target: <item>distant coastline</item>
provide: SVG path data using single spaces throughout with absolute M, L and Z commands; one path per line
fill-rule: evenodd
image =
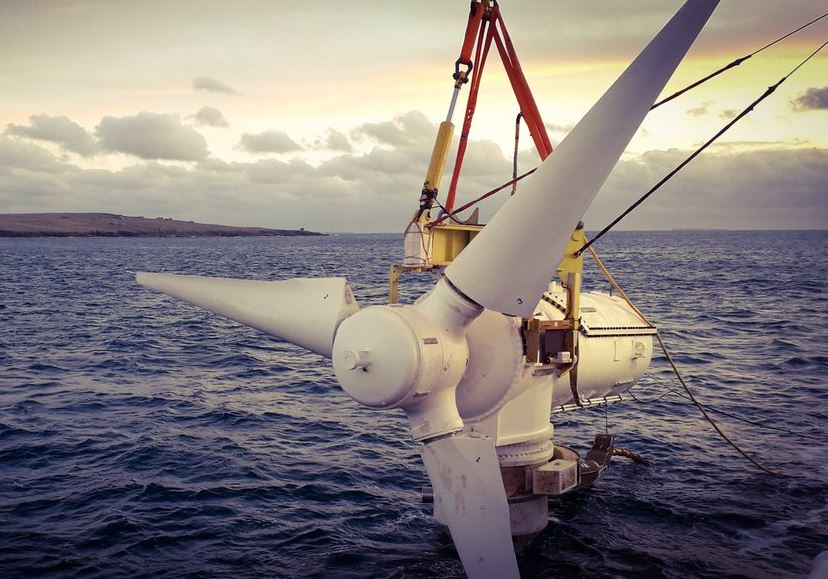
M 317 236 L 325 234 L 303 230 L 274 229 L 257 227 L 239 227 L 211 224 L 206 224 L 163 218 L 134 217 L 107 213 L 31 213 L 29 214 L 0 214 L 0 237 L 178 237 L 211 236 L 234 237 L 275 236 Z

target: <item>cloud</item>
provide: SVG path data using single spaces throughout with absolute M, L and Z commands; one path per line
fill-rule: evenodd
M 353 146 L 347 136 L 343 133 L 333 129 L 329 129 L 324 138 L 319 144 L 323 148 L 334 151 L 339 151 L 348 153 L 353 150 Z
M 200 91 L 227 94 L 239 94 L 235 89 L 220 81 L 207 77 L 197 77 L 192 80 L 192 85 L 195 90 Z
M 546 123 L 545 125 L 549 131 L 559 133 L 567 133 L 573 129 L 575 125 L 574 123 L 570 124 L 564 124 Z
M 262 158 L 249 162 L 228 162 L 212 157 L 182 166 L 142 161 L 117 171 L 80 167 L 62 161 L 41 147 L 10 136 L 0 137 L 0 205 L 7 211 L 99 211 L 138 215 L 161 215 L 205 222 L 336 231 L 401 231 L 416 205 L 437 127 L 416 110 L 387 121 L 396 128 L 399 147 L 377 141 L 373 147 L 341 153 L 313 165 L 301 159 Z M 828 186 L 828 149 L 793 147 L 784 143 L 756 143 L 747 148 L 709 150 L 694 161 L 619 225 L 621 229 L 665 229 L 687 227 L 785 228 L 824 228 L 828 220 L 828 206 L 823 199 Z M 626 157 L 613 172 L 585 218 L 588 228 L 602 227 L 686 157 L 690 151 L 672 149 Z M 512 162 L 495 143 L 473 140 L 469 145 L 457 198 L 457 206 L 508 180 Z M 506 190 L 481 205 L 484 223 L 508 197 Z M 521 155 L 521 171 L 529 168 L 536 160 L 525 150 Z M 441 189 L 441 200 L 445 199 L 452 162 L 450 158 Z
M 828 109 L 828 86 L 820 88 L 810 88 L 803 94 L 791 101 L 791 107 L 794 111 L 801 112 L 812 110 L 824 110 Z
M 214 107 L 208 106 L 204 106 L 196 113 L 192 117 L 196 122 L 197 125 L 201 126 L 224 127 L 228 126 L 228 123 L 221 111 Z
M 295 141 L 282 131 L 276 130 L 271 130 L 255 134 L 244 133 L 237 147 L 247 152 L 257 154 L 264 153 L 285 153 L 293 151 L 302 150 L 302 147 Z
M 813 143 L 806 139 L 796 138 L 788 140 L 749 140 L 713 142 L 710 147 L 711 152 L 715 151 L 719 154 L 732 154 L 747 151 L 767 150 L 800 149 L 813 147 Z
M 410 139 L 398 124 L 392 121 L 387 121 L 379 123 L 365 123 L 351 133 L 356 139 L 361 140 L 370 139 L 383 144 L 394 146 L 404 145 L 410 143 Z
M 733 152 L 725 150 L 704 153 L 668 182 L 620 224 L 619 229 L 660 229 L 696 227 L 757 229 L 802 228 L 824 228 L 828 220 L 828 206 L 825 202 L 825 192 L 828 188 L 828 174 L 823 170 L 828 163 L 828 149 L 794 149 L 773 147 Z M 584 220 L 589 228 L 598 229 L 613 219 L 630 204 L 688 156 L 690 151 L 673 149 L 665 151 L 651 151 L 618 164 Z
M 57 159 L 54 155 L 44 148 L 34 144 L 3 136 L 0 136 L 0 174 L 24 171 L 38 173 L 62 173 L 73 167 Z
M 409 112 L 392 120 L 404 133 L 405 146 L 389 147 L 379 143 L 368 151 L 344 153 L 322 161 L 315 166 L 299 159 L 264 158 L 251 162 L 227 162 L 211 157 L 186 166 L 171 166 L 152 162 L 140 163 L 117 171 L 88 169 L 68 166 L 64 175 L 21 173 L 0 176 L 0 205 L 10 211 L 105 211 L 135 215 L 160 215 L 216 223 L 242 224 L 335 231 L 401 231 L 417 204 L 436 129 L 420 112 Z M 508 178 L 510 163 L 494 144 L 471 141 L 458 201 L 486 190 Z M 36 197 L 30 195 L 33 187 L 42 193 Z
M 741 111 L 737 109 L 725 109 L 718 114 L 721 118 L 729 120 L 735 118 Z
M 410 111 L 396 116 L 390 121 L 364 123 L 352 131 L 352 136 L 358 140 L 371 140 L 383 145 L 395 147 L 417 145 L 425 143 L 433 144 L 437 129 L 421 111 Z
M 696 107 L 692 108 L 686 110 L 686 113 L 693 116 L 703 116 L 709 114 L 709 109 L 713 102 L 712 100 L 707 100 L 700 105 Z
M 102 148 L 109 151 L 127 153 L 147 160 L 164 159 L 169 160 L 196 161 L 206 158 L 208 154 L 207 145 L 203 136 L 190 127 L 183 125 L 179 115 L 159 114 L 148 112 L 141 112 L 134 116 L 120 117 L 105 116 L 96 128 L 95 133 L 99 139 Z
M 58 143 L 65 150 L 77 153 L 83 156 L 92 156 L 98 151 L 98 146 L 94 138 L 82 127 L 65 116 L 31 115 L 29 119 L 29 125 L 22 125 L 8 124 L 4 134 L 28 137 L 28 138 Z

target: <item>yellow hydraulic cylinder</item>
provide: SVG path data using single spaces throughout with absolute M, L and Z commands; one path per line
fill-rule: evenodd
M 571 236 L 563 257 L 557 268 L 557 273 L 566 289 L 568 294 L 566 318 L 574 321 L 577 330 L 580 316 L 580 302 L 581 279 L 584 261 L 583 256 L 577 253 L 586 242 L 586 238 L 583 224 L 579 223 Z
M 573 231 L 563 257 L 560 262 L 556 272 L 565 286 L 567 282 L 567 276 L 571 273 L 581 274 L 583 271 L 583 264 L 584 260 L 582 255 L 576 254 L 586 242 L 586 237 L 582 222 L 579 223 L 577 228 Z
M 440 124 L 433 150 L 424 185 L 424 190 L 436 191 L 439 187 L 449 150 L 454 129 L 453 122 L 445 121 Z
M 564 348 L 570 352 L 572 361 L 570 366 L 563 371 L 569 373 L 570 386 L 573 397 L 577 404 L 581 404 L 578 389 L 578 381 L 577 364 L 579 355 L 580 304 L 581 284 L 584 258 L 577 253 L 586 242 L 586 238 L 583 223 L 579 222 L 571 236 L 563 257 L 557 269 L 557 273 L 567 291 L 567 307 L 564 319 L 571 321 L 572 328 L 564 333 Z

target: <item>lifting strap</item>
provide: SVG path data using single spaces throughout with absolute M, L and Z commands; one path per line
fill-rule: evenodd
M 458 184 L 473 119 L 476 108 L 482 75 L 492 42 L 495 44 L 519 106 L 521 114 L 529 130 L 541 159 L 545 159 L 552 151 L 552 146 L 545 126 L 520 64 L 513 44 L 505 25 L 499 6 L 495 0 L 484 0 L 480 2 L 473 2 L 460 54 L 455 66 L 455 81 L 471 72 L 470 89 L 456 157 L 444 208 L 446 214 L 458 213 L 453 211 Z M 433 224 L 443 221 L 446 216 L 442 214 Z M 468 68 L 464 71 L 460 70 L 462 65 Z

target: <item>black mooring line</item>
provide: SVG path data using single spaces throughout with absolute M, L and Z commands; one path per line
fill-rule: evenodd
M 765 50 L 822 19 L 828 16 L 828 11 L 826 13 L 818 17 L 756 50 L 742 57 L 736 59 L 730 63 L 697 81 L 653 104 L 651 111 L 691 90 L 724 72 L 739 65 L 753 56 Z
M 828 43 L 826 41 L 776 83 L 770 86 L 759 98 L 754 101 L 712 137 L 676 167 L 631 205 L 615 219 L 578 250 L 575 255 L 579 256 L 641 204 L 671 178 L 688 164 L 740 120 L 748 114 L 762 101 L 773 93 L 787 79 L 825 47 Z

